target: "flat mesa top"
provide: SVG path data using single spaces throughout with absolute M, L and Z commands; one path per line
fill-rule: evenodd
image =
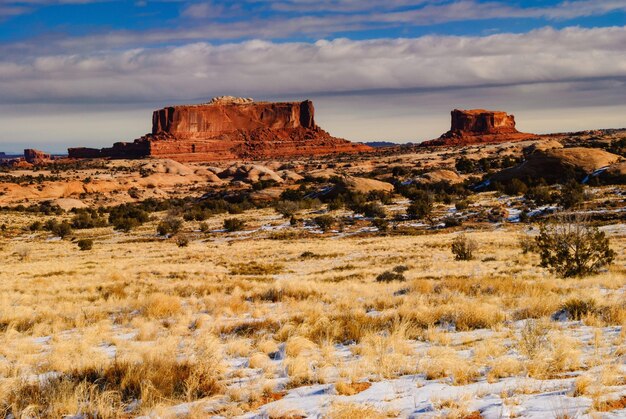
M 210 101 L 205 103 L 193 104 L 186 104 L 167 106 L 173 108 L 196 107 L 219 106 L 229 105 L 228 106 L 236 105 L 239 106 L 243 106 L 266 105 L 270 104 L 283 105 L 288 105 L 301 104 L 303 101 L 285 102 L 254 101 L 253 99 L 249 98 L 221 97 L 217 97 L 219 98 L 214 98 Z
M 471 109 L 469 110 L 455 109 L 455 111 L 462 112 L 468 114 L 476 115 L 480 114 L 489 113 L 500 113 L 504 114 L 507 112 L 501 111 L 497 111 L 481 109 Z

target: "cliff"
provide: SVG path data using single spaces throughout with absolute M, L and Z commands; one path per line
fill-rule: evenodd
M 333 137 L 315 124 L 314 107 L 312 101 L 275 103 L 271 102 L 254 102 L 250 99 L 223 97 L 214 99 L 206 104 L 167 107 L 153 112 L 151 133 L 131 143 L 116 143 L 110 148 L 101 149 L 73 148 L 68 150 L 70 158 L 94 158 L 101 157 L 124 158 L 163 157 L 183 162 L 249 159 L 262 159 L 280 157 L 316 155 L 338 153 L 351 153 L 372 150 L 368 146 Z
M 536 138 L 536 135 L 519 132 L 515 127 L 515 120 L 514 116 L 501 111 L 492 111 L 480 109 L 466 110 L 462 110 L 454 109 L 451 113 L 451 129 L 439 138 L 421 143 L 422 146 L 459 146 L 486 143 L 495 143 L 522 140 Z

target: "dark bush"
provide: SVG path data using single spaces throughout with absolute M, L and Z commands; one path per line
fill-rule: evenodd
M 76 214 L 71 220 L 71 224 L 74 229 L 88 229 L 106 226 L 108 224 L 106 219 L 100 215 L 97 211 L 93 210 L 79 210 Z
M 463 173 L 470 173 L 476 171 L 477 167 L 476 162 L 465 157 L 460 157 L 460 158 L 456 160 L 455 167 L 458 172 Z
M 465 200 L 459 200 L 455 202 L 455 208 L 457 211 L 461 211 L 467 209 L 469 206 L 469 201 Z
M 59 238 L 64 238 L 73 233 L 72 228 L 70 224 L 66 221 L 59 222 L 56 220 L 49 220 L 44 224 L 44 229 L 49 231 L 56 236 L 61 237 Z
M 322 216 L 315 217 L 314 222 L 325 232 L 331 229 L 334 224 L 336 223 L 336 219 L 330 215 L 320 215 Z
M 552 192 L 551 187 L 547 186 L 540 185 L 529 188 L 525 195 L 526 198 L 532 200 L 536 205 L 540 206 L 549 204 L 555 202 L 556 198 Z
M 181 235 L 176 237 L 176 242 L 177 246 L 182 248 L 188 246 L 190 241 L 188 237 L 183 235 Z
M 504 186 L 504 192 L 508 195 L 514 196 L 521 195 L 525 194 L 528 190 L 528 186 L 524 182 L 519 179 L 513 179 Z
M 356 208 L 354 212 L 361 213 L 366 217 L 371 218 L 386 218 L 387 215 L 385 209 L 379 204 L 374 202 L 370 202 L 360 206 L 357 210 Z
M 584 201 L 584 189 L 583 185 L 573 180 L 569 180 L 562 188 L 559 198 L 559 204 L 568 209 L 577 207 L 581 205 Z
M 579 277 L 596 273 L 603 267 L 611 264 L 615 257 L 615 252 L 609 248 L 609 240 L 606 235 L 595 227 L 586 226 L 580 219 L 570 219 L 558 224 L 541 226 L 539 237 L 535 237 L 536 249 L 541 259 L 541 266 L 563 277 Z
M 113 225 L 115 229 L 127 232 L 141 225 L 149 220 L 149 213 L 137 206 L 130 204 L 125 204 L 112 208 L 109 214 L 109 222 Z
M 410 218 L 415 219 L 424 219 L 429 217 L 432 212 L 433 208 L 433 204 L 430 196 L 427 196 L 422 199 L 415 200 L 408 206 L 407 210 L 407 214 Z
M 175 234 L 179 232 L 182 225 L 182 220 L 175 217 L 168 216 L 159 223 L 157 227 L 157 233 L 162 236 L 170 235 Z
M 94 242 L 92 239 L 79 239 L 77 243 L 78 246 L 81 251 L 85 251 L 92 250 Z
M 42 225 L 44 224 L 39 221 L 35 221 L 29 226 L 29 230 L 32 231 L 38 231 L 42 230 L 44 226 Z
M 595 300 L 591 299 L 587 299 L 571 298 L 564 303 L 559 309 L 566 311 L 569 315 L 570 319 L 578 321 L 583 319 L 586 315 L 592 314 L 597 311 L 597 306 Z
M 382 218 L 376 218 L 372 220 L 372 226 L 376 227 L 379 231 L 383 232 L 388 230 L 389 226 L 389 222 L 386 219 Z
M 377 276 L 376 278 L 376 282 L 390 282 L 397 281 L 402 282 L 406 281 L 406 279 L 403 274 L 402 272 L 389 271 L 385 271 Z
M 243 220 L 235 218 L 228 218 L 230 219 L 225 219 L 223 224 L 224 228 L 226 231 L 231 232 L 240 231 L 244 229 L 246 224 Z
M 451 250 L 454 255 L 456 260 L 465 261 L 472 260 L 474 257 L 474 253 L 477 249 L 477 244 L 474 240 L 470 239 L 464 235 L 459 235 L 454 239 L 452 243 Z
M 462 225 L 462 220 L 459 218 L 452 216 L 448 216 L 443 219 L 445 227 L 457 227 Z

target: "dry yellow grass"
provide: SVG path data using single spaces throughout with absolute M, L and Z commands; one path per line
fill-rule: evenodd
M 516 243 L 517 227 L 468 233 L 480 246 L 482 255 L 497 255 L 496 261 L 455 262 L 448 248 L 454 234 L 437 233 L 414 236 L 345 237 L 334 239 L 310 237 L 293 240 L 274 240 L 257 236 L 234 240 L 194 240 L 182 249 L 167 241 L 139 241 L 155 231 L 154 221 L 125 236 L 103 228 L 89 232 L 98 243 L 90 253 L 80 253 L 71 242 L 21 235 L 19 240 L 1 239 L 0 304 L 0 414 L 57 416 L 76 413 L 82 400 L 104 417 L 118 416 L 135 398 L 142 400 L 138 414 L 184 402 L 225 395 L 239 412 L 254 408 L 285 370 L 291 387 L 323 382 L 336 382 L 337 393 L 350 394 L 350 383 L 381 380 L 418 373 L 459 386 L 485 379 L 492 382 L 508 377 L 555 378 L 593 364 L 602 373 L 590 383 L 581 378 L 573 391 L 578 395 L 588 394 L 592 389 L 624 384 L 613 359 L 624 354 L 625 332 L 608 340 L 602 327 L 626 325 L 623 297 L 625 252 L 619 252 L 615 267 L 594 277 L 572 280 L 557 279 L 538 267 L 533 255 L 522 255 Z M 594 298 L 601 303 L 597 313 L 581 320 L 598 331 L 588 343 L 548 319 L 550 315 L 571 298 Z M 409 266 L 404 283 L 376 283 L 376 274 L 401 264 Z M 328 417 L 359 414 L 386 415 L 364 406 L 335 405 Z M 35 216 L 1 214 L 4 223 L 27 225 Z M 22 379 L 52 372 L 54 378 L 42 387 Z M 245 393 L 233 391 L 235 381 L 249 378 L 252 390 Z M 346 359 L 336 354 L 335 344 L 350 348 L 355 357 Z M 245 214 L 253 221 L 272 216 L 270 209 Z M 234 357 L 248 360 L 237 372 L 227 366 Z M 624 237 L 614 238 L 616 250 L 624 250 Z M 526 328 L 514 329 L 513 322 L 528 319 Z M 465 334 L 485 328 L 483 337 Z M 321 257 L 301 258 L 307 250 Z M 28 259 L 19 255 L 28 247 Z

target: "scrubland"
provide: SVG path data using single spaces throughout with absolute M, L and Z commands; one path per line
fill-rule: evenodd
M 589 277 L 561 279 L 538 266 L 538 256 L 521 250 L 519 239 L 536 233 L 537 227 L 530 224 L 498 223 L 397 234 L 369 234 L 311 231 L 306 234 L 268 208 L 245 211 L 246 230 L 228 233 L 221 229 L 227 214 L 209 218 L 201 233 L 197 221 L 182 224 L 189 244 L 177 246 L 176 241 L 155 235 L 161 214 L 127 234 L 105 227 L 76 231 L 71 240 L 54 238 L 47 232 L 19 230 L 37 220 L 39 215 L 7 212 L 0 214 L 0 223 L 15 228 L 0 237 L 0 415 L 18 417 L 60 417 L 71 414 L 86 417 L 283 417 L 375 418 L 416 416 L 462 418 L 495 417 L 619 417 L 626 414 L 626 229 L 623 224 L 604 226 L 617 257 L 611 267 Z M 453 241 L 462 232 L 477 243 L 475 260 L 457 261 L 450 250 Z M 75 242 L 82 237 L 94 240 L 93 250 L 79 251 Z M 387 283 L 376 279 L 386 271 L 399 273 Z

